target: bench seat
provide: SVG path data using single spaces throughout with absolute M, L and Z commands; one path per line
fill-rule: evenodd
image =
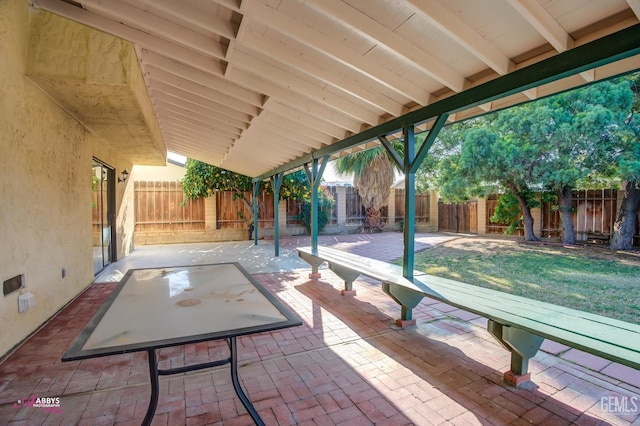
M 412 283 L 403 276 L 403 267 L 382 261 L 361 256 L 347 252 L 325 247 L 318 247 L 317 253 L 313 253 L 311 247 L 299 247 L 297 250 L 300 257 L 312 266 L 312 275 L 318 274 L 318 268 L 322 263 L 327 262 L 329 268 L 339 276 L 345 280 L 345 290 L 352 291 L 352 282 L 360 275 L 364 275 L 368 277 L 381 282 L 386 280 L 401 283 L 410 286 Z M 414 271 L 414 275 L 423 275 L 424 272 Z
M 299 255 L 316 269 L 325 260 L 331 269 L 345 281 L 345 290 L 352 290 L 352 283 L 359 274 L 381 281 L 383 291 L 402 306 L 401 321 L 411 321 L 411 312 L 425 296 L 489 319 L 487 329 L 504 348 L 511 352 L 511 370 L 505 373 L 505 380 L 515 386 L 529 379 L 528 360 L 535 355 L 545 338 L 573 347 L 636 369 L 640 369 L 640 325 L 625 322 L 581 311 L 431 275 L 415 271 L 412 280 L 402 276 L 402 267 L 325 247 L 319 247 L 315 253 L 309 248 L 298 248 Z

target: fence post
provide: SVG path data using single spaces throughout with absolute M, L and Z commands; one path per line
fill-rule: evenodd
M 337 208 L 337 226 L 346 226 L 346 210 L 347 212 L 346 204 L 346 186 L 336 186 Z
M 436 191 L 429 191 L 429 218 L 428 222 L 430 226 L 429 225 L 429 229 L 433 232 L 437 232 L 439 229 L 439 218 L 438 199 L 438 195 Z
M 215 195 L 204 198 L 205 222 L 205 230 L 215 230 L 216 228 L 217 217 L 216 212 L 216 196 Z
M 486 235 L 486 228 L 487 220 L 486 216 L 487 212 L 487 208 L 486 197 L 478 197 L 477 204 L 477 235 Z
M 387 213 L 388 211 L 387 218 L 387 226 L 395 227 L 395 195 L 396 189 L 392 188 L 389 194 L 389 196 L 387 200 Z

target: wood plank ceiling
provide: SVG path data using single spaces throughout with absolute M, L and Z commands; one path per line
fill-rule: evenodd
M 311 152 L 416 109 L 638 23 L 640 0 L 208 0 L 32 0 L 33 5 L 133 42 L 168 150 L 250 176 L 259 176 Z M 634 57 L 453 115 L 449 120 L 458 120 L 550 94 L 571 87 L 639 68 L 638 58 Z M 373 141 L 338 154 L 378 143 Z

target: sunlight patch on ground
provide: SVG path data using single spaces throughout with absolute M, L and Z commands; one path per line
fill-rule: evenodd
M 442 266 L 434 266 L 426 269 L 425 272 L 428 274 L 434 275 L 449 276 L 450 269 L 448 267 Z
M 475 274 L 478 279 L 483 281 L 493 286 L 504 290 L 509 291 L 514 287 L 512 281 L 506 278 L 503 278 L 490 275 L 484 273 L 476 272 Z

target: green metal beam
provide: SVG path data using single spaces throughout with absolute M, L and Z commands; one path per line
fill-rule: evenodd
M 404 174 L 405 178 L 405 206 L 403 236 L 404 242 L 403 275 L 407 278 L 412 278 L 414 267 L 415 227 L 415 172 L 427 154 L 438 134 L 446 122 L 448 114 L 444 113 L 437 118 L 424 141 L 416 153 L 415 129 L 413 125 L 404 126 L 403 132 L 404 157 L 401 156 L 385 136 L 380 136 L 379 140 Z
M 386 136 L 377 136 L 382 145 L 384 146 L 394 162 L 399 169 L 403 170 L 403 159 L 397 152 L 392 145 L 388 140 Z
M 434 142 L 441 129 L 443 128 L 449 115 L 448 113 L 443 113 L 438 117 L 433 125 L 429 131 L 427 136 L 415 157 L 410 165 L 409 172 L 415 173 L 427 154 Z
M 318 158 L 314 158 L 311 163 L 311 168 L 308 162 L 304 164 L 304 168 L 310 183 L 312 192 L 311 197 L 311 218 L 310 222 L 311 232 L 311 246 L 313 254 L 317 254 L 318 244 L 318 188 L 322 178 L 325 168 L 328 163 L 329 157 L 325 156 L 320 164 Z
M 415 130 L 413 125 L 408 125 L 403 128 L 405 154 L 403 167 L 405 174 L 405 217 L 403 229 L 404 248 L 403 267 L 403 276 L 409 279 L 413 278 L 414 264 L 415 232 L 415 172 L 411 171 L 415 160 Z
M 548 83 L 600 66 L 615 62 L 635 55 L 640 54 L 640 23 L 627 28 L 505 75 L 393 119 L 294 160 L 257 177 L 258 180 L 264 180 L 277 173 L 285 172 L 312 162 L 314 158 L 321 158 L 388 134 L 394 133 L 408 125 L 420 123 L 446 113 L 450 114 L 489 102 L 532 88 Z
M 280 190 L 283 179 L 284 173 L 278 173 L 271 177 L 273 193 L 274 193 L 274 241 L 275 257 L 279 257 L 279 243 L 280 239 L 279 216 L 279 198 Z
M 254 245 L 258 246 L 258 197 L 260 185 L 260 181 L 254 179 L 253 182 L 253 192 L 252 190 L 253 197 L 252 201 L 253 205 L 253 212 L 254 224 L 253 222 L 254 230 Z

